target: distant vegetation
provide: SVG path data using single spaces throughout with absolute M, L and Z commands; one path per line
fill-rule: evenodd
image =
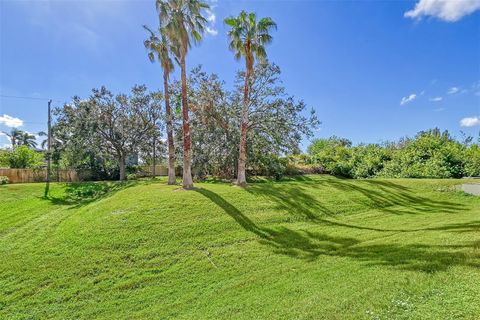
M 13 148 L 9 150 L 0 150 L 0 168 L 2 167 L 23 169 L 26 168 L 38 168 L 44 164 L 44 158 L 41 153 L 39 153 L 31 149 L 26 145 L 20 145 Z
M 231 180 L 242 186 L 254 176 L 280 177 L 309 173 L 324 173 L 351 178 L 390 177 L 433 178 L 455 178 L 480 175 L 480 146 L 471 137 L 458 142 L 450 134 L 436 129 L 419 133 L 415 138 L 389 143 L 352 145 L 351 140 L 335 137 L 314 140 L 308 149 L 308 154 L 301 154 L 300 143 L 306 138 L 311 138 L 314 131 L 320 124 L 313 109 L 310 113 L 304 102 L 291 96 L 281 82 L 280 67 L 267 59 L 267 45 L 273 41 L 272 33 L 276 28 L 276 23 L 269 17 L 258 18 L 254 12 L 241 11 L 238 15 L 224 19 L 229 40 L 229 46 L 235 58 L 245 63 L 244 70 L 237 72 L 233 89 L 228 88 L 216 74 L 208 74 L 199 66 L 187 71 L 187 57 L 192 45 L 200 43 L 208 21 L 205 16 L 209 9 L 207 2 L 196 0 L 156 0 L 155 5 L 159 18 L 158 28 L 144 27 L 148 34 L 143 43 L 150 62 L 158 62 L 162 70 L 163 91 L 150 91 L 143 85 L 135 85 L 129 93 L 113 93 L 104 87 L 93 89 L 90 97 L 74 97 L 72 102 L 56 108 L 50 150 L 53 169 L 72 169 L 88 172 L 91 180 L 124 180 L 135 175 L 137 159 L 148 165 L 168 163 L 168 184 L 176 184 L 176 176 L 181 175 L 184 189 L 193 188 L 193 179 L 201 181 L 209 177 Z M 0 154 L 0 166 L 15 168 L 30 168 L 41 164 L 40 155 L 28 151 L 36 147 L 35 136 L 15 129 L 5 134 L 11 139 L 12 149 Z M 169 79 L 176 65 L 180 68 L 180 80 Z
M 441 132 L 438 128 L 418 133 L 414 138 L 406 138 L 395 142 L 380 144 L 362 144 L 354 147 L 349 140 L 336 137 L 332 137 L 328 139 L 315 139 L 308 149 L 308 156 L 303 159 L 306 164 L 319 166 L 322 171 L 335 175 L 352 178 L 386 177 L 399 178 L 458 178 L 466 176 L 480 176 L 480 147 L 478 143 L 473 143 L 473 138 L 469 137 L 460 142 L 453 138 L 447 131 Z

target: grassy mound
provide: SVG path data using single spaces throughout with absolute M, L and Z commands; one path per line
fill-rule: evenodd
M 454 191 L 457 180 L 343 180 L 330 177 L 308 176 L 290 181 L 255 183 L 244 189 L 221 183 L 196 184 L 195 191 L 184 191 L 175 186 L 167 186 L 163 182 L 63 184 L 53 184 L 49 199 L 42 198 L 44 184 L 0 185 L 0 319 L 38 319 L 43 318 L 72 319 L 150 319 L 154 318 L 211 319 L 477 319 L 480 312 L 480 198 Z

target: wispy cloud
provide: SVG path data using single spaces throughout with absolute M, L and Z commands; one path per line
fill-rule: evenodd
M 206 32 L 211 35 L 214 36 L 218 35 L 218 31 L 214 28 L 208 27 L 208 25 L 205 29 Z
M 68 45 L 79 46 L 94 52 L 106 47 L 109 43 L 109 38 L 105 36 L 106 32 L 102 27 L 106 20 L 110 25 L 114 25 L 120 21 L 124 24 L 132 20 L 128 12 L 128 1 L 63 1 L 45 0 L 43 1 L 18 1 L 14 3 L 24 12 L 27 21 L 32 25 L 47 32 L 50 38 L 58 42 L 63 42 Z
M 206 18 L 209 24 L 210 25 L 206 26 L 205 31 L 209 34 L 213 36 L 215 36 L 219 33 L 218 32 L 215 27 L 216 20 L 216 16 L 214 12 L 214 10 L 216 6 L 216 1 L 212 1 L 212 5 L 211 3 L 210 8 L 205 10 L 206 14 Z
M 417 95 L 413 93 L 408 96 L 402 98 L 400 102 L 400 105 L 403 105 L 407 103 L 411 102 L 417 98 Z
M 208 9 L 206 10 L 207 16 L 206 20 L 212 23 L 215 23 L 216 21 L 216 16 L 212 10 L 214 9 L 212 7 L 211 9 Z
M 439 102 L 443 100 L 443 97 L 439 97 L 441 96 L 437 97 L 429 98 L 429 101 L 435 102 Z
M 447 90 L 447 94 L 451 95 L 454 94 L 455 94 L 460 92 L 460 88 L 456 87 L 452 87 Z
M 431 16 L 447 22 L 454 22 L 480 9 L 480 0 L 419 0 L 416 4 L 414 9 L 405 12 L 404 16 L 410 18 L 419 19 L 425 16 Z
M 463 127 L 469 127 L 480 126 L 480 118 L 478 117 L 468 117 L 461 119 L 460 124 Z
M 22 126 L 24 122 L 20 119 L 15 117 L 10 116 L 10 115 L 5 114 L 2 116 L 0 116 L 0 124 L 3 124 L 8 127 L 12 128 L 16 128 Z
M 478 82 L 474 82 L 471 87 L 473 94 L 477 95 L 475 96 L 480 96 L 480 81 L 476 81 Z

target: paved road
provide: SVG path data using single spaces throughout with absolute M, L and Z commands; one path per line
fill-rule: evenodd
M 463 184 L 462 187 L 461 187 L 464 192 L 475 195 L 480 195 L 480 184 Z

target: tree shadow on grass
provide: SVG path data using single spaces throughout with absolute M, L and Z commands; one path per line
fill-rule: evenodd
M 56 205 L 65 205 L 72 206 L 72 208 L 77 208 L 88 204 L 111 196 L 119 191 L 130 187 L 136 185 L 136 182 L 126 181 L 128 182 L 109 182 L 104 181 L 100 182 L 90 182 L 68 183 L 65 188 L 63 196 L 54 196 L 40 197 L 43 199 L 47 200 Z
M 214 203 L 237 222 L 243 229 L 258 236 L 260 243 L 272 248 L 273 252 L 308 261 L 312 261 L 322 256 L 344 257 L 361 261 L 368 265 L 381 265 L 422 272 L 435 272 L 447 270 L 449 267 L 456 266 L 480 267 L 480 255 L 465 254 L 465 250 L 469 251 L 480 246 L 478 242 L 456 245 L 438 245 L 410 244 L 403 245 L 395 243 L 373 244 L 366 244 L 355 238 L 334 236 L 321 233 L 302 230 L 292 230 L 286 227 L 272 228 L 259 226 L 234 206 L 218 194 L 207 189 L 200 188 L 195 190 Z M 462 225 L 454 226 L 453 229 L 462 229 Z M 351 227 L 346 224 L 342 227 Z
M 399 184 L 387 181 L 375 180 L 351 181 L 344 179 L 330 178 L 332 179 L 311 180 L 312 183 L 307 182 L 309 189 L 321 189 L 323 186 L 328 193 L 328 188 L 333 188 L 343 192 L 347 192 L 352 196 L 348 199 L 354 203 L 359 204 L 368 209 L 380 210 L 385 213 L 394 214 L 417 214 L 434 212 L 453 213 L 457 213 L 469 209 L 465 204 L 433 199 L 419 195 L 415 191 Z M 272 199 L 281 209 L 285 209 L 292 214 L 302 215 L 306 218 L 314 220 L 320 216 L 333 216 L 342 212 L 335 212 L 329 209 L 315 198 L 307 193 L 303 181 L 302 184 L 290 183 L 292 184 L 285 184 L 251 185 L 246 189 L 249 193 Z M 324 197 L 329 197 L 327 192 Z M 311 178 L 305 177 L 306 181 Z
M 406 232 L 429 231 L 476 232 L 480 232 L 480 221 L 474 221 L 445 225 L 437 227 L 413 228 L 397 228 L 393 229 L 364 226 L 347 223 L 334 219 L 342 211 L 329 209 L 314 197 L 307 193 L 303 185 L 308 184 L 309 188 L 331 187 L 353 195 L 357 194 L 361 197 L 352 196 L 348 200 L 358 203 L 371 210 L 379 210 L 383 213 L 399 215 L 404 214 L 447 213 L 455 214 L 470 209 L 466 205 L 459 202 L 453 202 L 442 200 L 436 200 L 415 194 L 415 190 L 390 181 L 374 180 L 352 181 L 334 178 L 322 180 L 314 180 L 305 176 L 301 184 L 285 184 L 251 185 L 246 190 L 251 194 L 272 200 L 278 208 L 284 210 L 290 214 L 307 221 L 341 227 L 382 232 Z M 361 183 L 368 184 L 364 188 Z M 326 192 L 325 197 L 329 197 Z

